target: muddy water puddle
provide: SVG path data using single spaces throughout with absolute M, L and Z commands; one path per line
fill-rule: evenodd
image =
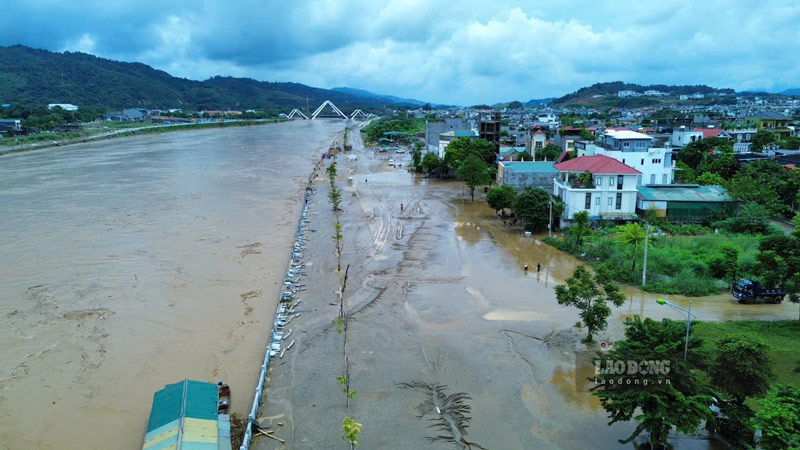
M 233 387 L 233 411 L 244 412 L 248 407 L 263 349 L 296 224 L 303 185 L 316 160 L 343 126 L 340 122 L 304 121 L 277 125 L 170 133 L 104 141 L 0 157 L 0 276 L 3 280 L 0 304 L 0 449 L 129 449 L 141 444 L 154 391 L 183 378 L 212 381 L 223 378 Z

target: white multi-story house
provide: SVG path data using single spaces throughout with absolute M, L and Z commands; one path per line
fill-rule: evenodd
M 704 138 L 704 132 L 694 130 L 682 126 L 674 129 L 672 134 L 670 138 L 670 144 L 674 147 L 683 147 L 689 144 L 700 140 Z
M 579 141 L 574 144 L 577 151 L 577 156 L 589 156 L 602 155 L 610 157 L 638 171 L 637 184 L 643 185 L 650 184 L 673 184 L 675 166 L 672 160 L 672 148 L 651 147 L 653 138 L 646 134 L 624 130 L 620 131 L 612 130 L 606 130 L 597 142 Z
M 641 175 L 639 171 L 612 158 L 602 155 L 584 156 L 557 164 L 553 167 L 559 172 L 554 182 L 554 195 L 566 205 L 560 221 L 566 227 L 578 212 L 587 211 L 592 220 L 631 220 L 636 210 L 637 188 L 637 178 Z

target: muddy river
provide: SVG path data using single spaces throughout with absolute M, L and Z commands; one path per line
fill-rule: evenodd
M 131 449 L 141 445 L 153 392 L 180 379 L 227 380 L 234 390 L 233 411 L 247 411 L 264 346 L 297 221 L 302 190 L 315 161 L 343 127 L 343 122 L 318 120 L 249 127 L 169 133 L 96 142 L 0 157 L 0 393 L 0 449 Z

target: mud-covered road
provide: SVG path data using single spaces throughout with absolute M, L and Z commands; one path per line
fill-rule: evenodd
M 338 156 L 338 185 L 344 188 L 344 246 L 343 265 L 350 265 L 345 304 L 350 312 L 350 348 L 351 388 L 357 391 L 350 411 L 362 425 L 359 449 L 580 449 L 633 448 L 617 443 L 634 429 L 634 424 L 607 425 L 605 413 L 593 396 L 575 389 L 574 352 L 582 349 L 582 332 L 572 327 L 578 319 L 576 311 L 558 306 L 553 288 L 573 273 L 577 260 L 503 225 L 481 199 L 471 204 L 460 183 L 429 180 L 406 172 L 411 156 L 365 151 L 357 134 L 353 133 L 354 151 Z M 336 377 L 343 374 L 342 337 L 331 322 L 338 312 L 332 214 L 327 200 L 328 180 L 323 175 L 317 180 L 311 228 L 316 230 L 307 248 L 309 290 L 302 295 L 304 316 L 291 323 L 296 346 L 281 359 L 273 360 L 260 422 L 273 428 L 291 449 L 344 449 L 342 422 L 346 400 Z M 694 299 L 694 310 L 702 320 L 795 317 L 796 305 L 738 305 L 726 296 Z M 623 319 L 633 314 L 680 319 L 677 312 L 655 305 L 655 296 L 627 287 L 628 303 L 616 310 L 602 339 L 620 339 Z M 679 449 L 713 449 L 704 439 L 683 437 Z M 282 448 L 279 442 L 262 438 L 256 444 L 259 449 Z M 665 295 L 671 301 L 683 305 L 688 299 Z M 389 157 L 402 164 L 401 168 L 388 166 Z M 521 270 L 525 263 L 534 269 L 528 275 Z

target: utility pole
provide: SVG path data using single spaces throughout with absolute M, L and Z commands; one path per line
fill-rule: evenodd
M 553 202 L 552 198 L 550 198 L 549 207 L 549 215 L 548 232 L 548 236 L 552 238 L 552 212 Z
M 645 235 L 644 258 L 643 266 L 642 283 L 643 287 L 646 283 L 647 262 L 648 254 L 648 242 L 650 225 L 649 222 L 646 222 Z

